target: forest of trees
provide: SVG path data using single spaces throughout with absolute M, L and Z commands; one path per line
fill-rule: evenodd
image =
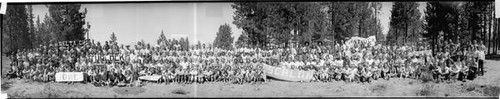
M 485 45 L 489 48 L 487 53 L 490 53 L 490 48 L 498 48 L 498 32 L 494 26 L 499 26 L 494 23 L 494 7 L 493 2 L 457 2 L 453 3 L 445 2 L 428 2 L 425 13 L 426 17 L 424 21 L 425 25 L 425 31 L 423 36 L 429 39 L 432 46 L 435 51 L 437 47 L 438 48 L 442 47 L 445 40 L 462 43 L 467 43 L 473 41 L 473 40 L 482 41 L 486 43 Z M 494 50 L 496 54 L 496 50 Z
M 380 22 L 377 17 L 380 12 L 382 4 L 378 2 L 246 2 L 236 3 L 232 6 L 235 10 L 234 23 L 238 28 L 243 30 L 242 34 L 235 43 L 235 47 L 254 46 L 263 46 L 271 44 L 281 45 L 285 45 L 290 42 L 297 42 L 302 45 L 307 42 L 312 43 L 320 41 L 328 43 L 328 41 L 341 42 L 355 36 L 363 37 L 376 36 L 377 40 L 385 44 L 407 44 L 419 42 L 426 42 L 432 45 L 433 49 L 443 44 L 444 40 L 456 42 L 458 40 L 462 42 L 475 40 L 485 42 L 488 49 L 487 53 L 495 53 L 500 45 L 500 38 L 497 25 L 500 21 L 494 18 L 493 1 L 484 2 L 480 1 L 468 2 L 436 2 L 427 2 L 423 15 L 418 8 L 420 4 L 416 2 L 393 2 L 390 19 L 388 32 L 385 36 L 382 31 Z
M 37 46 L 43 43 L 59 41 L 85 40 L 85 35 L 89 28 L 85 28 L 85 19 L 87 11 L 85 8 L 82 12 L 81 5 L 77 4 L 52 4 L 47 6 L 49 14 L 45 13 L 45 17 L 42 21 L 38 15 L 35 22 L 34 19 L 33 9 L 32 5 L 9 5 L 8 4 L 9 8 L 3 18 L 2 41 L 2 53 L 8 54 L 19 49 L 30 48 Z
M 26 48 L 30 48 L 32 43 L 28 40 L 32 40 L 30 31 L 28 17 L 27 7 L 23 5 L 9 5 L 9 9 L 7 9 L 6 13 L 3 18 L 2 25 L 2 53 L 6 53 L 8 54 L 13 51 L 19 49 Z
M 344 41 L 354 36 L 365 37 L 376 36 L 378 41 L 384 44 L 404 44 L 425 41 L 432 45 L 433 49 L 441 47 L 444 41 L 471 41 L 476 40 L 485 42 L 488 49 L 487 53 L 495 53 L 500 45 L 500 38 L 497 25 L 500 21 L 494 17 L 494 3 L 490 1 L 486 2 L 436 2 L 432 1 L 425 4 L 427 5 L 423 14 L 419 12 L 419 3 L 413 2 L 393 2 L 390 19 L 388 33 L 384 36 L 378 16 L 383 5 L 379 2 L 237 2 L 232 5 L 234 10 L 233 22 L 238 28 L 243 30 L 242 35 L 238 37 L 234 43 L 235 48 L 250 46 L 262 47 L 268 45 L 276 45 L 289 46 L 288 43 L 297 43 L 301 45 L 308 43 L 313 44 L 320 42 L 327 44 Z M 3 17 L 2 28 L 2 52 L 7 54 L 19 49 L 30 48 L 47 42 L 79 40 L 84 40 L 90 26 L 85 20 L 87 9 L 82 9 L 80 4 L 58 4 L 44 5 L 48 8 L 48 12 L 43 19 L 33 14 L 33 7 L 30 5 L 15 5 L 10 5 L 6 13 Z M 234 38 L 232 36 L 232 31 L 228 24 L 224 24 L 219 27 L 216 38 L 213 43 L 214 46 L 225 49 L 232 49 Z M 172 39 L 166 39 L 162 31 L 157 43 L 160 45 L 177 44 L 181 48 L 186 49 L 190 46 L 188 38 Z M 116 42 L 116 37 L 114 33 L 112 39 Z M 195 44 L 202 48 L 202 44 Z
M 288 46 L 288 43 L 295 42 L 300 43 L 298 44 L 321 42 L 337 42 L 346 40 L 353 36 L 367 37 L 372 36 L 382 36 L 382 29 L 381 31 L 380 22 L 377 17 L 381 8 L 381 3 L 367 2 L 243 2 L 239 3 L 236 3 L 232 6 L 235 10 L 234 23 L 236 26 L 244 31 L 244 35 L 237 39 L 237 47 L 242 44 L 248 44 L 251 46 L 263 46 L 271 44 Z M 377 37 L 382 41 L 383 37 Z M 245 40 L 247 42 L 239 41 L 241 40 Z
M 394 2 L 392 7 L 390 21 L 389 25 L 390 25 L 389 31 L 387 35 L 387 42 L 385 43 L 392 44 L 402 44 L 410 42 L 415 42 L 419 41 L 419 38 L 421 38 L 421 34 L 419 34 L 423 32 L 423 25 L 421 17 L 422 15 L 417 8 L 418 8 L 419 4 L 416 2 Z

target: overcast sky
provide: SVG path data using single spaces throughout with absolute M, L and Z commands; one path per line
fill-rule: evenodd
M 233 23 L 234 10 L 231 6 L 232 3 L 139 3 L 137 4 L 131 3 L 115 4 L 82 4 L 82 10 L 86 7 L 88 11 L 86 21 L 90 22 L 91 27 L 90 32 L 90 38 L 101 42 L 108 40 L 112 32 L 116 34 L 118 43 L 130 44 L 134 44 L 138 41 L 142 40 L 156 45 L 156 41 L 162 30 L 168 38 L 172 38 L 189 37 L 190 43 L 200 41 L 203 43 L 212 43 L 215 38 L 216 34 L 220 25 L 226 23 L 230 24 L 235 40 L 241 34 L 242 30 L 237 28 Z M 383 29 L 383 33 L 387 33 L 390 21 L 389 18 L 391 14 L 392 2 L 383 2 L 382 10 L 379 16 Z M 45 14 L 49 10 L 43 5 L 33 5 L 33 11 L 35 15 L 40 15 L 40 19 L 43 20 Z M 419 9 L 422 14 L 426 6 L 424 2 L 419 2 Z

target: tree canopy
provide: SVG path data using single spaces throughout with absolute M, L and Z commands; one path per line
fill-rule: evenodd
M 308 42 L 321 42 L 326 40 L 335 41 L 335 40 L 340 41 L 347 39 L 353 36 L 357 36 L 366 37 L 375 35 L 382 32 L 376 15 L 381 7 L 381 3 L 363 2 L 243 2 L 241 3 L 235 3 L 232 8 L 236 9 L 233 23 L 239 28 L 247 33 L 248 41 L 247 39 L 248 44 L 261 46 L 271 44 L 289 46 L 286 44 L 295 42 L 301 44 Z
M 213 43 L 213 47 L 214 46 L 218 48 L 229 50 L 233 49 L 233 42 L 234 38 L 232 36 L 233 32 L 232 34 L 231 27 L 229 26 L 230 25 L 226 23 L 226 24 L 221 25 L 219 28 L 218 32 L 216 33 L 216 37 Z
M 387 36 L 388 43 L 393 44 L 402 44 L 408 42 L 416 42 L 423 28 L 422 27 L 422 23 L 420 19 L 421 18 L 421 14 L 417 8 L 418 8 L 419 4 L 416 2 L 394 2 L 394 3 L 392 7 L 390 21 L 390 31 Z
M 29 23 L 28 18 L 29 20 L 27 11 L 26 6 L 22 5 L 9 5 L 9 7 L 6 12 L 5 16 L 3 18 L 2 27 L 2 52 L 8 54 L 12 52 L 12 51 L 16 51 L 17 49 L 30 48 L 31 42 L 29 37 L 30 33 Z

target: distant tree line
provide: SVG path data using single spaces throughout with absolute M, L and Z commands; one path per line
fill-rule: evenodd
M 55 4 L 45 5 L 48 9 L 48 15 L 46 12 L 45 17 L 42 21 L 38 15 L 35 22 L 34 19 L 33 9 L 32 5 L 19 5 L 15 4 L 13 5 L 8 5 L 9 7 L 3 19 L 2 28 L 2 53 L 8 54 L 15 51 L 19 49 L 32 48 L 41 44 L 51 42 L 60 41 L 85 40 L 85 35 L 88 30 L 89 29 L 84 27 L 87 10 L 85 9 L 81 12 L 81 5 L 77 4 Z M 89 28 L 91 26 L 87 24 Z
M 190 45 L 189 40 L 187 37 L 182 37 L 179 39 L 167 39 L 167 38 L 162 30 L 161 33 L 158 39 L 157 40 L 157 45 L 158 45 L 162 48 L 174 49 L 178 49 L 188 51 L 190 49 Z M 142 44 L 145 44 L 143 40 L 142 43 Z M 141 43 L 138 43 L 139 46 Z M 198 44 L 200 43 L 199 41 Z

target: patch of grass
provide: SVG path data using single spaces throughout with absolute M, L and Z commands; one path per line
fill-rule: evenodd
M 55 89 L 48 85 L 44 88 L 44 89 L 42 93 L 44 95 L 46 95 L 46 98 L 60 98 L 61 96 L 59 91 Z
M 461 85 L 462 87 L 461 93 L 462 92 L 469 92 L 478 91 L 478 89 L 480 89 L 479 85 L 475 84 L 465 84 Z
M 174 94 L 180 94 L 184 95 L 189 94 L 189 92 L 181 89 L 177 89 L 171 92 Z
M 15 93 L 8 94 L 6 95 L 10 98 L 29 98 L 21 93 L 25 93 L 24 92 L 18 93 L 20 92 L 13 92 Z
M 474 91 L 476 87 L 472 86 L 469 86 L 465 89 L 470 92 L 470 91 Z
M 423 89 L 419 91 L 419 95 L 422 96 L 429 96 L 433 94 L 433 91 L 428 89 Z
M 1 90 L 3 91 L 7 90 L 12 87 L 12 83 L 14 82 L 8 81 L 4 82 L 1 84 Z
M 112 90 L 116 93 L 124 95 L 127 94 L 132 94 L 137 95 L 137 94 L 145 92 L 146 89 L 139 87 L 117 87 L 119 88 L 115 88 Z
M 371 88 L 371 90 L 374 94 L 375 93 L 381 94 L 384 93 L 384 92 L 387 88 L 388 86 L 385 84 L 379 84 L 374 86 Z
M 424 96 L 432 96 L 436 94 L 435 90 L 433 90 L 433 86 L 428 84 L 425 84 L 422 89 L 418 91 L 417 95 Z
M 500 94 L 500 87 L 496 86 L 487 86 L 487 87 L 483 89 L 483 90 L 484 93 L 482 93 L 486 96 L 496 96 Z
M 432 74 L 427 71 L 425 72 L 423 72 L 421 76 L 423 78 L 421 78 L 423 83 L 425 83 L 429 82 L 434 81 L 432 77 Z

